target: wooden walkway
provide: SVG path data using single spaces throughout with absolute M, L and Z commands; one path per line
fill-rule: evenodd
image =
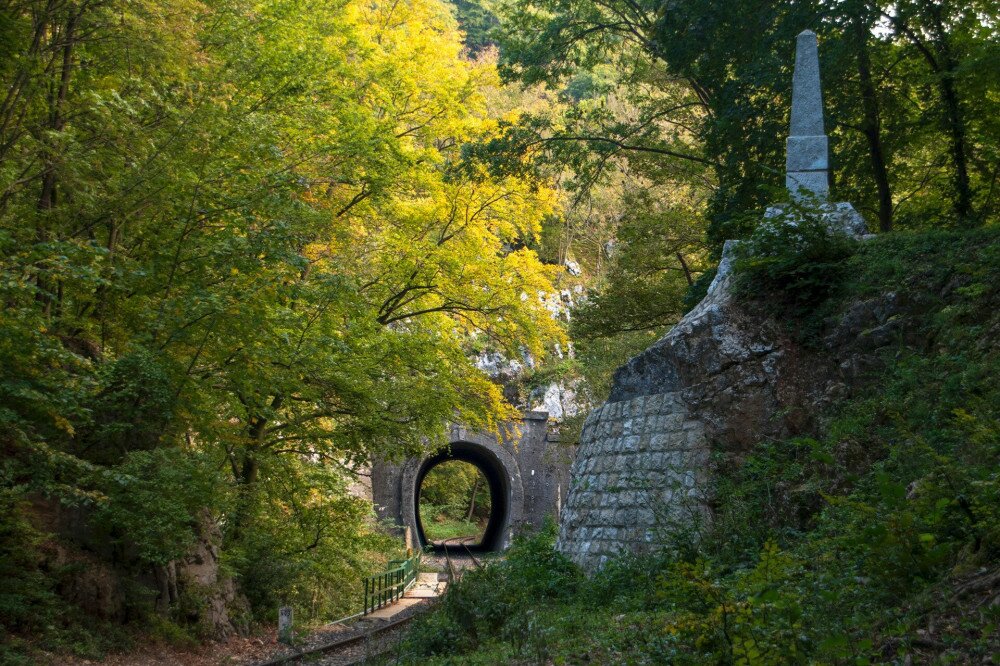
M 447 586 L 447 582 L 439 579 L 439 574 L 435 572 L 424 572 L 418 574 L 416 584 L 404 593 L 403 598 L 392 604 L 384 607 L 366 615 L 365 619 L 390 620 L 407 609 L 422 602 L 427 599 L 432 599 L 443 595 Z

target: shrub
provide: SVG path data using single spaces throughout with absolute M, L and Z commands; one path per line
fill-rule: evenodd
M 504 560 L 491 562 L 481 569 L 468 570 L 463 578 L 451 587 L 439 609 L 420 620 L 408 639 L 408 650 L 420 657 L 472 649 L 488 640 L 523 634 L 523 612 L 533 605 L 571 598 L 577 592 L 582 581 L 582 573 L 569 559 L 553 548 L 556 532 L 556 525 L 550 519 L 539 533 L 517 539 Z M 540 631 L 536 622 L 531 627 L 531 631 Z
M 90 659 L 101 659 L 106 651 L 132 647 L 132 637 L 124 627 L 116 623 L 86 616 L 81 609 L 59 596 L 61 579 L 70 572 L 70 566 L 54 566 L 43 557 L 44 544 L 55 537 L 41 531 L 33 525 L 29 505 L 23 487 L 6 484 L 7 479 L 0 470 L 0 664 L 25 665 L 39 663 L 36 653 L 39 649 L 71 653 Z
M 176 449 L 161 448 L 148 451 L 135 451 L 128 453 L 120 464 L 103 472 L 102 484 L 106 499 L 98 504 L 94 517 L 94 525 L 105 530 L 111 541 L 125 546 L 146 564 L 163 565 L 184 556 L 197 537 L 199 513 L 209 506 L 220 507 L 224 505 L 213 467 L 204 457 Z
M 801 338 L 815 332 L 830 312 L 831 298 L 840 291 L 846 272 L 846 261 L 857 249 L 857 241 L 842 233 L 830 231 L 821 217 L 803 210 L 794 221 L 784 218 L 777 218 L 760 225 L 751 237 L 738 245 L 734 269 L 736 293 L 742 297 L 764 301 L 777 316 L 793 320 Z
M 685 293 L 682 300 L 683 311 L 687 313 L 700 303 L 707 294 L 708 290 L 717 274 L 717 269 L 713 268 L 700 274 L 689 287 Z
M 26 515 L 26 502 L 18 489 L 0 486 L 0 646 L 0 662 L 14 658 L 13 639 L 9 632 L 28 632 L 43 631 L 60 613 L 59 601 L 54 591 L 54 580 L 39 570 L 37 550 L 44 536 L 30 524 Z
M 337 470 L 290 459 L 271 460 L 265 473 L 272 475 L 272 483 L 261 487 L 254 496 L 251 517 L 238 535 L 231 537 L 223 554 L 223 564 L 235 574 L 250 604 L 255 621 L 272 621 L 277 608 L 283 605 L 293 605 L 297 617 L 305 624 L 331 620 L 359 611 L 362 604 L 362 577 L 383 570 L 388 559 L 401 555 L 399 540 L 376 528 L 369 504 L 344 492 L 346 480 Z

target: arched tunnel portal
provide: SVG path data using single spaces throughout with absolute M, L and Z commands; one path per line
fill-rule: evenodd
M 544 412 L 528 412 L 512 431 L 518 434 L 509 437 L 469 431 L 461 426 L 452 426 L 449 431 L 448 444 L 425 456 L 409 459 L 400 464 L 374 462 L 372 469 L 372 497 L 378 517 L 393 524 L 403 532 L 408 527 L 416 547 L 434 547 L 426 539 L 420 513 L 420 489 L 424 478 L 431 469 L 450 460 L 464 461 L 476 466 L 483 474 L 490 488 L 491 513 L 480 543 L 474 548 L 483 551 L 503 551 L 509 546 L 514 535 L 541 526 L 547 516 L 557 519 L 566 492 L 574 449 L 560 445 L 557 438 L 548 432 L 548 415 Z
M 416 472 L 411 486 L 409 482 L 410 470 L 404 471 L 404 515 L 410 525 L 417 545 L 424 548 L 434 547 L 426 538 L 420 507 L 420 495 L 422 483 L 427 473 L 439 464 L 452 460 L 468 462 L 481 471 L 488 485 L 491 503 L 491 512 L 480 543 L 468 546 L 471 550 L 490 551 L 502 551 L 509 541 L 512 526 L 521 523 L 524 505 L 523 488 L 516 462 L 512 456 L 501 448 L 468 441 L 455 441 L 425 459 L 416 461 Z

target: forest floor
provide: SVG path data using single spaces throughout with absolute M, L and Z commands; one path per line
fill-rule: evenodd
M 165 643 L 145 643 L 135 650 L 126 653 L 110 654 L 99 660 L 94 660 L 62 655 L 52 655 L 52 660 L 43 663 L 60 664 L 67 666 L 86 666 L 99 664 L 103 666 L 221 666 L 229 664 L 246 664 L 260 662 L 269 658 L 284 646 L 277 641 L 277 629 L 275 625 L 249 637 L 234 637 L 225 641 L 208 643 L 191 648 L 185 648 Z
M 454 520 L 442 516 L 437 519 L 429 521 L 424 525 L 425 535 L 429 541 L 436 542 L 443 540 L 468 537 L 473 539 L 473 544 L 481 539 L 486 527 L 487 520 L 474 521 Z
M 49 663 L 70 666 L 87 666 L 99 664 L 103 666 L 214 666 L 259 664 L 294 651 L 278 641 L 276 626 L 266 626 L 253 636 L 237 637 L 188 648 L 160 642 L 144 644 L 134 651 L 110 655 L 98 660 L 53 655 Z M 422 580 L 400 601 L 377 611 L 366 618 L 343 624 L 329 624 L 313 629 L 300 638 L 295 650 L 303 651 L 355 634 L 363 633 L 380 624 L 423 612 L 445 590 L 445 584 L 438 581 L 437 571 L 443 571 L 446 566 L 430 556 L 429 568 L 436 570 L 421 574 Z M 452 556 L 456 572 L 473 565 L 469 557 Z M 337 659 L 340 654 L 332 653 L 323 659 Z

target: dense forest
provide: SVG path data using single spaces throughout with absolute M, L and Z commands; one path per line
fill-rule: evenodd
M 506 560 L 469 575 L 411 635 L 410 654 L 451 663 L 920 663 L 921 648 L 945 664 L 1000 660 L 1000 393 L 1000 244 L 996 224 L 1000 207 L 1000 4 L 985 0 L 731 0 L 368 0 L 0 0 L 0 663 L 60 663 L 71 655 L 98 659 L 152 640 L 184 645 L 258 631 L 287 603 L 307 625 L 355 612 L 360 581 L 403 550 L 354 489 L 374 457 L 395 460 L 439 447 L 449 421 L 496 432 L 554 384 L 575 396 L 557 426 L 571 445 L 589 408 L 606 399 L 614 369 L 655 340 L 703 297 L 727 239 L 755 239 L 765 205 L 782 200 L 795 35 L 807 27 L 819 33 L 834 200 L 854 203 L 877 238 L 859 245 L 821 237 L 741 264 L 743 291 L 806 338 L 854 300 L 895 288 L 926 304 L 915 319 L 921 346 L 904 339 L 870 390 L 831 409 L 820 432 L 762 445 L 718 477 L 716 520 L 705 533 L 672 535 L 676 546 L 648 559 L 623 558 L 589 580 L 551 548 L 551 534 L 518 543 Z M 428 490 L 449 521 L 481 519 L 488 507 L 473 470 Z M 205 553 L 216 565 L 210 582 L 188 574 L 192 553 Z M 517 371 L 492 377 L 481 359 L 500 357 Z

